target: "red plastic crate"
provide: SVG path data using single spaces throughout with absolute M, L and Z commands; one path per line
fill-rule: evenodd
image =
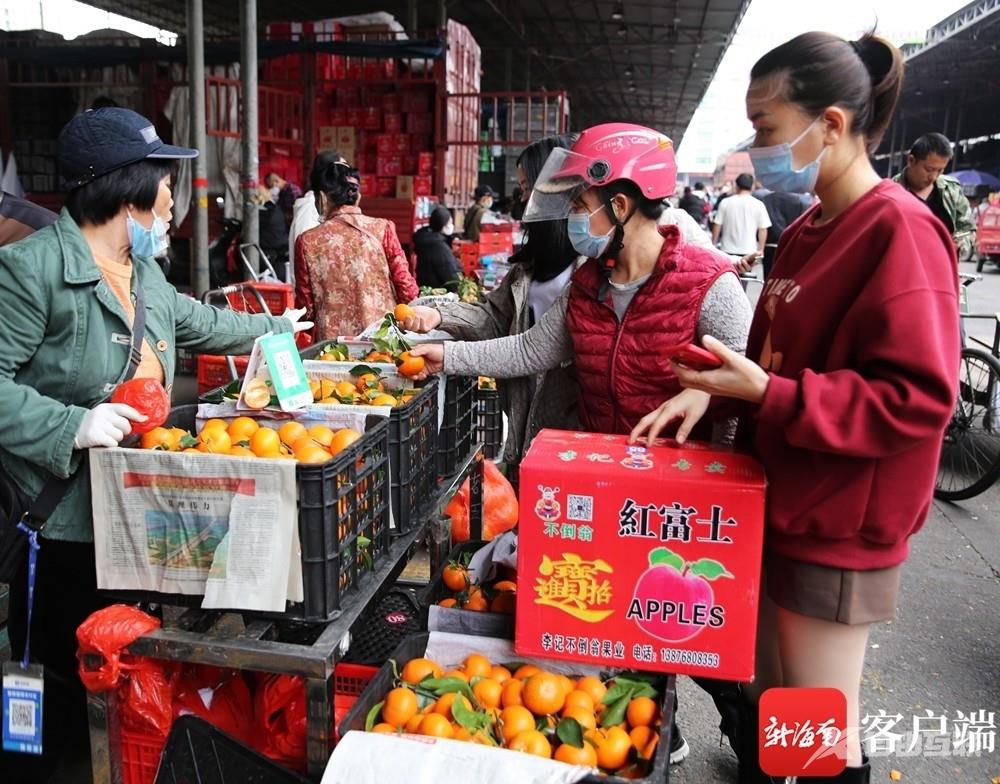
M 281 316 L 287 308 L 294 308 L 294 293 L 291 284 L 246 281 L 260 292 L 266 304 L 271 315 Z M 232 310 L 241 312 L 254 313 L 261 313 L 260 305 L 256 298 L 250 292 L 238 292 L 227 295 L 227 299 Z
M 340 722 L 354 704 L 365 688 L 378 672 L 379 668 L 365 665 L 346 663 L 338 663 L 334 670 L 334 735 L 336 739 L 336 729 Z
M 153 784 L 162 752 L 166 742 L 166 737 L 137 732 L 122 728 L 120 733 L 121 745 L 121 767 L 123 784 Z
M 202 395 L 220 387 L 227 385 L 233 380 L 230 375 L 228 364 L 225 357 L 220 355 L 197 355 L 197 380 L 198 394 Z M 238 374 L 242 377 L 245 373 L 249 362 L 249 356 L 236 356 L 234 358 Z

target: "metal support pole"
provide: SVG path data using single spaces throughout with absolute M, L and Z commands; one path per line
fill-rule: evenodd
M 190 115 L 189 124 L 189 144 L 200 152 L 192 162 L 192 208 L 193 230 L 191 244 L 191 278 L 195 296 L 200 297 L 211 287 L 208 257 L 208 199 L 205 80 L 203 0 L 187 0 L 187 30 Z
M 255 246 L 259 245 L 259 208 L 257 203 L 258 185 L 259 146 L 258 140 L 257 15 L 256 0 L 243 0 L 240 6 L 241 45 L 242 117 L 242 148 L 241 189 L 243 201 L 242 241 Z M 260 261 L 255 247 L 248 249 L 248 258 L 252 266 L 260 272 Z
M 963 99 L 958 107 L 955 131 L 954 146 L 954 152 L 951 164 L 951 171 L 953 172 L 959 169 L 961 131 L 963 115 L 963 110 L 965 101 L 965 97 L 963 93 Z
M 414 38 L 417 36 L 418 24 L 418 5 L 417 0 L 407 0 L 407 30 L 410 36 Z

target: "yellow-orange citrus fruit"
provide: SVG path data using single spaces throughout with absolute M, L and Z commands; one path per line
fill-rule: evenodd
M 281 442 L 290 447 L 294 445 L 297 440 L 303 436 L 307 435 L 307 431 L 304 425 L 295 421 L 290 421 L 282 424 L 277 431 Z
M 386 696 L 382 708 L 382 717 L 384 721 L 397 728 L 402 727 L 418 713 L 418 702 L 416 694 L 411 689 L 404 687 L 393 688 Z
M 626 713 L 626 718 L 629 725 L 633 727 L 640 726 L 647 726 L 652 725 L 656 717 L 657 707 L 655 701 L 648 697 L 642 696 L 632 699 L 629 703 Z
M 557 748 L 553 758 L 562 762 L 575 765 L 582 765 L 590 767 L 597 767 L 597 756 L 595 748 L 584 740 L 582 747 L 578 748 L 567 743 L 563 743 Z
M 345 428 L 336 432 L 329 443 L 329 449 L 333 455 L 337 455 L 352 444 L 362 439 L 362 434 L 357 431 L 350 428 Z
M 231 439 L 235 443 L 242 441 L 248 441 L 260 426 L 257 421 L 249 417 L 244 416 L 240 416 L 231 421 L 227 429 Z
M 522 732 L 535 729 L 535 717 L 527 708 L 521 705 L 511 705 L 503 709 L 500 714 L 501 734 L 505 742 L 510 742 L 515 737 Z
M 514 751 L 520 751 L 547 759 L 552 757 L 552 751 L 550 743 L 543 733 L 535 729 L 531 729 L 520 733 L 513 738 L 508 744 L 508 748 Z
M 444 716 L 437 713 L 431 713 L 424 716 L 420 723 L 418 730 L 418 734 L 435 737 L 448 738 L 453 738 L 454 732 L 451 722 Z
M 540 716 L 559 712 L 565 703 L 566 694 L 559 676 L 546 672 L 540 672 L 531 676 L 525 681 L 521 696 L 522 703 L 535 714 Z
M 425 658 L 416 658 L 410 660 L 404 666 L 401 675 L 401 679 L 406 682 L 412 684 L 417 684 L 426 677 L 440 678 L 443 672 L 441 666 L 432 660 Z
M 473 693 L 483 708 L 495 708 L 500 706 L 503 689 L 501 684 L 489 678 L 484 677 L 473 686 Z
M 250 438 L 250 450 L 259 457 L 266 457 L 270 458 L 279 456 L 281 449 L 281 442 L 278 432 L 266 427 L 260 427 Z

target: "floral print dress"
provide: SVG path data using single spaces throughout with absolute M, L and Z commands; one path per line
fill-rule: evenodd
M 307 308 L 305 318 L 316 322 L 314 334 L 318 341 L 343 335 L 357 335 L 369 324 L 380 319 L 399 302 L 408 302 L 417 296 L 418 289 L 398 239 L 394 224 L 388 220 L 363 215 L 359 207 L 345 206 L 337 209 L 319 226 L 303 233 L 295 243 L 296 306 Z

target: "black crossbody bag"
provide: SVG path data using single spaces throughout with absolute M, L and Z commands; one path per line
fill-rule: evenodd
M 36 498 L 32 501 L 0 467 L 0 583 L 12 583 L 27 565 L 27 551 L 30 531 L 42 532 L 48 519 L 64 497 L 76 473 L 66 478 L 53 477 L 44 485 Z M 133 378 L 139 366 L 145 333 L 146 311 L 141 282 L 136 274 L 135 305 L 129 363 L 124 380 L 129 380 Z

